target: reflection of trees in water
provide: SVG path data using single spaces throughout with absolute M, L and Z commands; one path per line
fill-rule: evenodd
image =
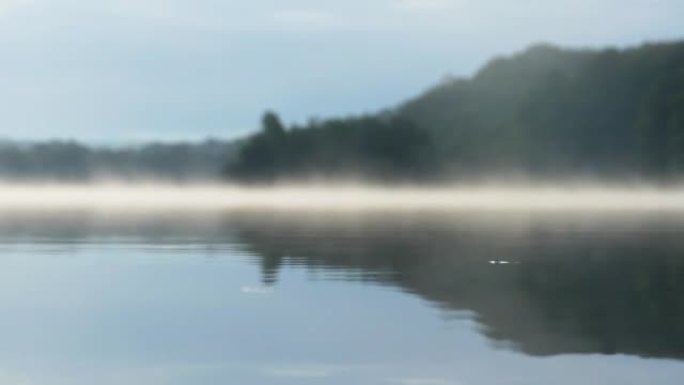
M 523 290 L 537 303 L 550 327 L 574 335 L 585 336 L 589 343 L 574 350 L 579 352 L 622 353 L 684 358 L 684 243 L 675 240 L 676 234 L 641 234 L 627 241 L 604 243 L 599 240 L 579 243 L 576 247 L 562 249 L 563 256 L 553 261 L 541 260 L 522 270 L 518 281 Z M 526 345 L 527 350 L 534 354 L 553 354 L 554 348 L 538 343 Z
M 97 215 L 82 213 L 3 214 L 0 218 L 0 243 L 43 240 L 72 243 L 113 238 L 119 241 L 185 245 L 193 243 L 221 255 L 233 255 L 236 245 L 250 254 L 261 268 L 263 285 L 276 285 L 281 266 L 301 266 L 333 279 L 355 280 L 397 287 L 426 299 L 442 309 L 471 311 L 481 326 L 481 332 L 498 345 L 510 346 L 532 355 L 549 355 L 567 353 L 617 353 L 656 357 L 684 358 L 684 239 L 680 236 L 684 222 L 670 217 L 621 217 L 591 218 L 587 215 L 564 217 L 485 214 L 438 215 L 380 214 L 357 215 L 243 214 L 190 215 L 186 213 L 169 213 L 161 216 Z M 510 264 L 493 264 L 489 261 L 506 261 Z
M 278 253 L 270 253 L 268 254 L 264 254 L 260 256 L 261 266 L 262 284 L 266 286 L 272 286 L 276 284 L 278 280 L 279 271 L 283 263 L 283 256 Z
M 240 239 L 254 253 L 270 258 L 264 280 L 273 281 L 273 265 L 296 264 L 327 272 L 332 276 L 394 285 L 423 297 L 446 309 L 474 311 L 484 334 L 494 341 L 511 341 L 517 349 L 535 355 L 574 353 L 634 354 L 643 356 L 684 358 L 684 242 L 677 233 L 681 225 L 673 222 L 665 226 L 657 219 L 619 218 L 615 221 L 585 221 L 580 218 L 555 220 L 532 220 L 499 225 L 455 220 L 421 220 L 400 222 L 389 220 L 326 222 L 319 220 L 276 220 L 245 222 L 236 227 Z M 276 255 L 280 256 L 277 264 L 271 259 Z M 505 260 L 508 264 L 490 263 Z

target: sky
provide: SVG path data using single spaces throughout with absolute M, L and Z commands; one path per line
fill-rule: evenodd
M 91 143 L 132 143 L 150 140 L 170 141 L 211 137 L 235 138 L 255 130 L 264 109 L 276 110 L 286 123 L 305 122 L 309 119 L 373 112 L 390 107 L 417 95 L 448 75 L 469 76 L 494 56 L 517 52 L 534 43 L 547 42 L 572 47 L 629 46 L 647 42 L 684 38 L 684 0 L 299 0 L 165 0 L 0 0 L 0 138 L 17 140 L 74 139 Z

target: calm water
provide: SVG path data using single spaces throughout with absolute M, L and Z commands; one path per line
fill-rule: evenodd
M 364 214 L 258 213 L 218 213 L 118 214 L 86 212 L 44 213 L 5 212 L 0 218 L 0 384 L 184 384 L 478 385 L 493 384 L 681 384 L 684 374 L 684 214 L 517 214 L 507 213 L 403 214 L 377 212 Z

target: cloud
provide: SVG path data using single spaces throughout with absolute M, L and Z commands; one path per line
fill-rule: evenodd
M 30 5 L 34 3 L 34 0 L 0 0 L 0 15 L 13 8 L 23 6 Z
M 398 9 L 408 11 L 428 11 L 441 10 L 452 9 L 462 4 L 462 0 L 397 0 L 393 5 Z
M 19 373 L 6 370 L 0 370 L 0 383 L 7 385 L 31 385 L 35 383 L 28 378 L 24 375 Z
M 323 10 L 289 9 L 291 10 L 281 10 L 271 13 L 270 18 L 275 23 L 287 26 L 299 28 L 322 28 L 334 26 L 336 23 L 336 17 L 331 12 Z
M 399 385 L 457 385 L 456 383 L 448 381 L 442 378 L 395 378 L 391 379 L 387 379 L 386 382 Z
M 331 369 L 324 367 L 304 367 L 300 368 L 296 367 L 286 368 L 269 369 L 265 371 L 265 374 L 272 377 L 285 378 L 320 378 L 329 377 L 334 373 Z

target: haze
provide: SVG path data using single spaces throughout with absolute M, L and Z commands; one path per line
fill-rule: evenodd
M 282 113 L 286 120 L 301 122 L 312 116 L 332 116 L 373 111 L 393 105 L 435 83 L 444 74 L 468 76 L 493 56 L 517 51 L 534 42 L 546 41 L 565 46 L 623 46 L 681 37 L 684 3 L 674 0 L 541 1 L 465 0 L 282 1 L 146 0 L 0 0 L 0 66 L 3 82 L 0 92 L 0 136 L 15 139 L 71 138 L 93 142 L 125 142 L 150 140 L 191 139 L 208 136 L 236 137 L 254 128 L 263 109 L 272 108 Z

